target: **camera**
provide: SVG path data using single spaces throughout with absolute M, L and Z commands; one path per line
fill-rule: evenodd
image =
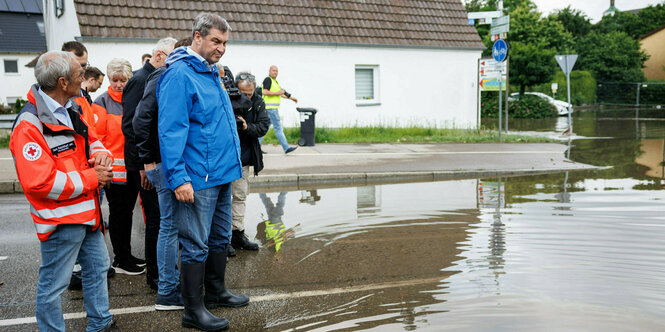
M 246 118 L 245 114 L 251 107 L 251 101 L 245 94 L 240 92 L 235 83 L 233 79 L 225 72 L 222 78 L 222 82 L 229 96 L 234 113 L 234 115 L 239 116 Z M 243 124 L 242 120 L 241 120 L 236 117 L 236 123 L 238 130 L 242 130 Z

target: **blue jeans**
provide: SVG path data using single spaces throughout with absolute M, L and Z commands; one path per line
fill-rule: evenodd
M 231 201 L 231 182 L 202 190 L 194 191 L 194 203 L 188 203 L 178 202 L 177 206 L 176 217 L 178 221 L 180 241 L 182 245 L 181 258 L 181 264 L 193 264 L 205 262 L 209 252 L 219 253 L 225 251 L 230 241 L 232 224 Z
M 166 181 L 164 171 L 161 163 L 158 163 L 156 169 L 147 171 L 146 176 L 155 188 L 158 195 L 160 215 L 160 225 L 157 243 L 157 263 L 159 278 L 158 289 L 158 293 L 162 295 L 168 295 L 178 288 L 179 282 L 179 272 L 176 267 L 178 263 L 178 255 L 179 251 L 178 242 L 178 227 L 174 212 L 175 207 L 178 202 L 173 192 L 166 185 Z
M 290 147 L 284 134 L 283 129 L 281 125 L 279 114 L 279 109 L 266 109 L 274 129 L 277 138 L 282 147 L 285 152 Z M 260 144 L 262 143 L 263 137 L 260 137 L 259 140 Z
M 65 324 L 62 311 L 61 296 L 69 284 L 71 277 L 71 273 L 77 257 L 82 269 L 82 281 L 85 307 L 88 321 L 87 331 L 99 331 L 111 322 L 112 317 L 109 311 L 109 301 L 107 289 L 107 273 L 110 262 L 103 235 L 100 230 L 93 231 L 86 225 L 59 225 L 46 241 L 40 242 L 42 263 L 39 269 L 39 278 L 37 287 L 36 306 L 36 317 L 40 331 L 65 331 Z

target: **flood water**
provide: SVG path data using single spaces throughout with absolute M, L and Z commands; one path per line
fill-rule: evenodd
M 271 310 L 263 328 L 270 330 L 374 330 L 378 331 L 503 330 L 665 331 L 665 144 L 665 120 L 658 113 L 635 121 L 631 112 L 582 112 L 574 116 L 574 132 L 583 138 L 563 143 L 570 144 L 570 159 L 592 165 L 613 167 L 601 170 L 518 177 L 479 179 L 251 194 L 247 201 L 246 232 L 264 243 L 262 251 L 272 257 L 269 275 L 246 275 L 251 279 L 270 279 L 270 292 L 318 291 L 331 292 L 305 304 L 293 302 Z M 552 131 L 567 127 L 562 118 L 510 122 L 511 130 Z M 257 224 L 251 220 L 269 220 Z

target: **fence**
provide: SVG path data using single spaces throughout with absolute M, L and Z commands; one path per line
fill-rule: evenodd
M 599 82 L 597 85 L 597 104 L 604 105 L 637 106 L 654 106 L 665 105 L 665 82 L 641 82 L 637 83 L 605 82 Z

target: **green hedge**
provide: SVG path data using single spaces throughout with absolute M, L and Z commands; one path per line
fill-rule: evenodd
M 519 101 L 509 101 L 509 118 L 531 118 L 533 119 L 540 118 L 558 117 L 557 109 L 545 99 L 532 95 L 524 95 L 519 98 Z M 498 94 L 495 92 L 484 92 L 481 104 L 481 116 L 485 118 L 496 118 L 498 115 Z M 502 107 L 503 111 L 505 112 L 505 101 L 504 99 Z M 501 115 L 505 116 L 505 113 Z
M 574 105 L 594 104 L 597 100 L 596 93 L 597 84 L 591 73 L 587 71 L 572 71 L 570 75 L 571 93 L 571 100 Z M 567 85 L 566 78 L 562 71 L 558 71 L 555 75 L 554 81 L 550 83 L 542 84 L 534 87 L 531 91 L 541 92 L 546 94 L 552 96 L 551 85 L 553 83 L 558 83 L 558 88 L 554 98 L 563 101 L 567 101 Z

